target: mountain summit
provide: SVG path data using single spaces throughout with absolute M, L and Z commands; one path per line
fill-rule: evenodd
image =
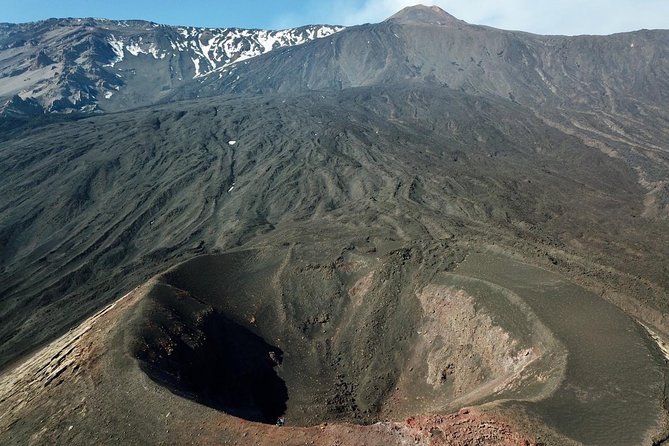
M 406 7 L 389 18 L 385 21 L 406 24 L 446 25 L 449 26 L 465 24 L 467 23 L 456 18 L 437 6 L 414 5 L 414 6 Z

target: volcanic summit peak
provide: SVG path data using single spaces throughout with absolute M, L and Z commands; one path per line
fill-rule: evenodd
M 404 24 L 418 24 L 441 25 L 450 26 L 467 23 L 458 19 L 437 6 L 429 6 L 418 4 L 418 5 L 406 7 L 395 14 L 386 20 L 388 22 L 394 22 Z

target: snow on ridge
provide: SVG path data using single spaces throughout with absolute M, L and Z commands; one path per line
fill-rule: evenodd
M 139 54 L 143 52 L 139 44 L 138 44 L 134 42 L 129 43 L 131 44 L 125 46 L 125 50 L 127 51 L 134 56 L 138 56 Z
M 312 40 L 329 36 L 345 28 L 338 26 L 312 25 L 306 27 L 281 30 L 258 30 L 231 28 L 211 28 L 179 27 L 173 28 L 175 33 L 167 37 L 170 46 L 173 51 L 192 53 L 188 57 L 192 60 L 195 73 L 194 78 L 203 77 L 214 72 L 218 72 L 226 66 L 265 54 L 277 48 L 298 45 Z M 150 55 L 156 59 L 164 59 L 168 53 L 158 48 L 155 43 L 143 42 L 143 37 L 135 38 L 120 38 L 111 33 L 107 41 L 116 57 L 107 65 L 112 67 L 117 63 L 123 60 L 126 52 L 131 55 L 136 57 L 142 54 Z
M 204 77 L 215 72 L 219 72 L 229 65 L 256 57 L 280 47 L 292 46 L 302 44 L 312 40 L 329 36 L 345 28 L 338 26 L 312 26 L 274 31 L 231 28 L 208 28 L 180 27 L 175 29 L 178 35 L 176 40 L 170 39 L 170 44 L 173 50 L 183 52 L 191 52 L 195 73 L 194 78 Z
M 206 60 L 209 69 L 200 71 L 195 77 L 204 77 L 215 72 L 219 72 L 227 66 L 259 56 L 278 48 L 299 45 L 312 40 L 329 36 L 345 28 L 337 26 L 312 26 L 275 31 L 261 30 L 233 29 L 213 30 L 220 31 L 207 41 L 206 47 L 200 43 L 201 54 Z M 202 33 L 195 38 L 200 42 Z M 204 32 L 212 33 L 212 30 L 205 30 Z
M 126 41 L 122 38 L 117 38 L 113 33 L 107 38 L 107 42 L 115 55 L 115 58 L 110 63 L 104 66 L 114 67 L 116 63 L 121 62 L 124 58 L 126 52 L 136 57 L 140 54 L 145 54 L 150 55 L 155 59 L 165 59 L 166 53 L 159 50 L 155 43 L 149 45 L 143 44 L 141 36 L 138 41 L 131 38 Z
M 149 55 L 155 59 L 163 59 L 172 52 L 189 53 L 188 58 L 193 62 L 194 78 L 204 77 L 212 73 L 219 73 L 227 66 L 259 56 L 278 48 L 299 45 L 315 39 L 326 37 L 345 29 L 339 26 L 312 25 L 305 27 L 281 30 L 258 30 L 231 28 L 214 29 L 210 28 L 182 27 L 172 28 L 175 32 L 165 36 L 173 52 L 166 48 L 159 48 L 150 36 L 145 42 L 146 35 L 138 37 L 117 37 L 114 33 L 107 36 L 107 42 L 115 56 L 106 66 L 114 67 L 115 64 L 124 60 L 126 53 L 136 57 L 142 54 Z

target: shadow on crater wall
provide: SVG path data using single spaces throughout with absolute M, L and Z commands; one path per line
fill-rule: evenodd
M 197 301 L 185 292 L 160 284 L 151 294 L 153 319 L 144 323 L 140 328 L 134 353 L 143 371 L 153 380 L 169 388 L 172 392 L 229 414 L 252 421 L 274 424 L 285 411 L 288 394 L 285 384 L 274 369 L 280 365 L 283 353 L 279 348 L 270 345 L 254 333 Z M 154 305 L 158 299 L 161 305 Z

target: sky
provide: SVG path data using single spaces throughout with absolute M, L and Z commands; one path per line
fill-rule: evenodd
M 101 17 L 113 19 L 142 19 L 166 24 L 211 27 L 284 28 L 310 24 L 332 24 L 351 25 L 381 21 L 406 6 L 414 5 L 417 1 L 389 0 L 258 0 L 204 0 L 187 2 L 183 0 L 0 0 L 0 22 L 24 22 L 56 17 Z M 605 34 L 642 29 L 669 29 L 669 0 L 438 0 L 421 2 L 427 5 L 437 5 L 458 18 L 474 24 L 480 24 L 506 29 L 519 30 L 543 34 Z

